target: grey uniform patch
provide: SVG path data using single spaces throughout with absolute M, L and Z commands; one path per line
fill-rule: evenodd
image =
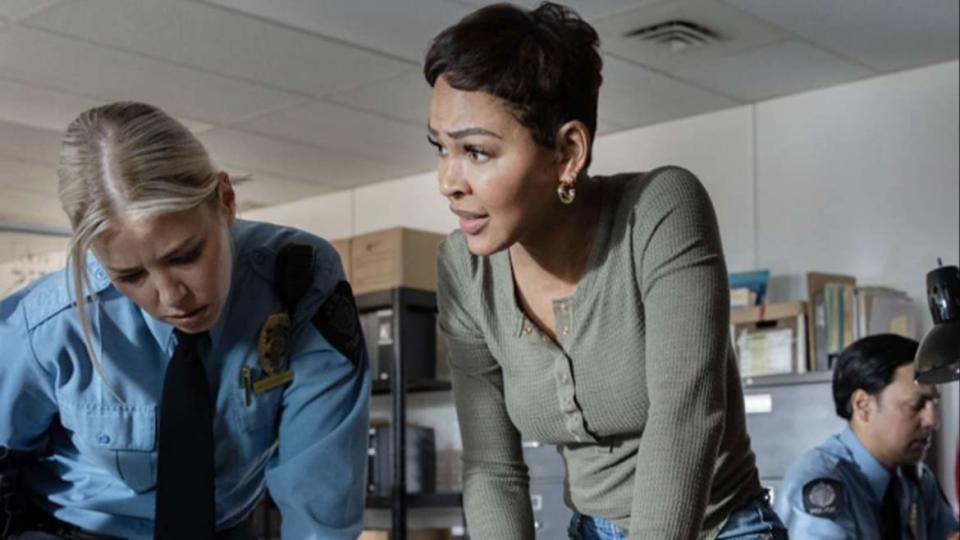
M 805 511 L 813 516 L 832 519 L 838 516 L 843 503 L 843 486 L 839 481 L 829 478 L 817 478 L 805 484 L 803 488 L 803 502 Z

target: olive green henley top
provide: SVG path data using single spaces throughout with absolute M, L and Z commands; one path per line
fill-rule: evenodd
M 729 336 L 729 296 L 727 276 L 715 214 L 707 193 L 693 174 L 672 166 L 651 172 L 593 178 L 602 185 L 602 211 L 588 263 L 573 296 L 553 301 L 556 341 L 544 336 L 518 305 L 508 251 L 480 257 L 469 253 L 463 234 L 457 231 L 444 240 L 440 250 L 438 296 L 441 331 L 446 340 L 463 445 L 464 506 L 471 537 L 481 540 L 532 539 L 535 533 L 520 438 L 557 444 L 566 462 L 567 504 L 582 514 L 609 518 L 633 538 L 714 538 L 733 509 L 762 493 L 746 429 L 742 390 Z

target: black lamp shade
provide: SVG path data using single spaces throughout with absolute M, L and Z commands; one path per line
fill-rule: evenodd
M 924 384 L 938 384 L 960 379 L 960 269 L 956 266 L 944 266 L 927 273 L 927 281 L 928 303 L 935 326 L 928 332 L 921 343 L 914 361 L 915 381 Z

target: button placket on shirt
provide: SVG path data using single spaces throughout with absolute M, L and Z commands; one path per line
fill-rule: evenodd
M 523 315 L 521 323 L 516 336 L 524 340 L 539 340 L 550 350 L 553 357 L 553 372 L 559 409 L 564 418 L 564 426 L 577 442 L 592 442 L 596 440 L 585 429 L 582 411 L 577 401 L 570 357 L 566 354 L 565 349 L 569 349 L 573 339 L 572 306 L 566 301 L 555 301 L 553 306 L 556 321 L 555 340 L 534 326 L 532 322 Z
M 568 301 L 554 301 L 554 312 L 556 323 L 555 329 L 558 345 L 554 365 L 555 382 L 560 403 L 560 409 L 564 416 L 564 421 L 567 431 L 574 436 L 576 441 L 580 442 L 593 440 L 585 429 L 582 411 L 576 399 L 576 391 L 572 373 L 571 359 L 565 350 L 570 350 L 573 338 L 572 308 Z

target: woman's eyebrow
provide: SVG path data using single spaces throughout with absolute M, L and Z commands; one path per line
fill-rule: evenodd
M 454 139 L 459 139 L 473 135 L 484 135 L 494 137 L 498 139 L 502 139 L 502 136 L 492 131 L 479 127 L 469 127 L 463 129 L 445 132 L 450 137 Z M 428 125 L 428 132 L 434 136 L 438 135 L 438 131 Z

